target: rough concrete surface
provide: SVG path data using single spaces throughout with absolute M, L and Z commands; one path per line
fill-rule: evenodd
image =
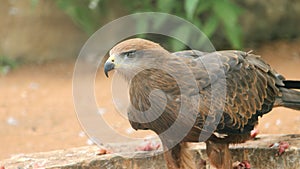
M 26 168 L 50 168 L 48 169 L 61 168 L 67 169 L 76 168 L 98 168 L 109 169 L 122 168 L 126 169 L 151 168 L 155 169 L 158 168 L 166 168 L 164 160 L 160 150 L 156 151 L 143 152 L 139 151 L 132 152 L 114 153 L 102 155 L 98 155 L 100 147 L 95 146 L 89 146 L 85 147 L 75 148 L 70 149 L 30 154 L 24 154 L 16 155 L 4 161 L 0 162 L 0 165 L 7 169 L 12 168 L 17 168 L 21 169 Z M 234 161 L 249 160 L 252 169 L 270 169 L 268 168 L 277 169 L 296 169 L 300 168 L 300 135 L 259 135 L 256 139 L 240 145 L 233 145 L 231 148 Z M 206 159 L 205 150 L 205 145 L 202 143 L 194 143 L 189 145 L 192 152 L 193 151 L 195 155 L 195 160 Z M 278 151 L 278 147 L 270 147 L 271 144 L 282 142 L 283 141 L 288 142 L 290 146 L 282 155 L 277 156 Z M 124 146 L 129 148 L 131 146 L 135 146 L 137 145 L 117 145 L 121 147 Z M 208 164 L 206 168 L 210 168 Z

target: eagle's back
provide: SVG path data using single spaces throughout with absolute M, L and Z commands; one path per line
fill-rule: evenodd
M 215 131 L 207 131 L 227 135 L 227 142 L 242 142 L 248 139 L 250 132 L 258 122 L 258 117 L 263 115 L 271 110 L 277 97 L 281 94 L 277 86 L 282 83 L 276 72 L 256 55 L 239 51 L 223 51 L 211 53 L 207 53 L 198 51 L 182 51 L 173 53 L 174 59 L 170 62 L 183 62 L 188 66 L 191 71 L 193 76 L 186 76 L 187 73 L 181 70 L 180 66 L 171 66 L 169 68 L 182 74 L 183 81 L 189 81 L 189 78 L 194 78 L 197 84 L 197 89 L 192 89 L 183 96 L 195 102 L 199 102 L 199 107 L 192 106 L 196 104 L 191 104 L 191 109 L 195 109 L 198 113 L 195 117 L 195 123 L 189 134 L 186 136 L 185 141 L 198 141 L 200 132 L 203 132 L 204 124 L 208 125 L 217 123 L 217 125 L 209 126 Z M 149 129 L 154 130 L 158 134 L 168 129 L 175 121 L 180 110 L 180 102 L 181 94 L 180 89 L 175 78 L 170 75 L 165 71 L 157 69 L 149 69 L 138 74 L 130 81 L 130 99 L 133 106 L 128 111 L 129 119 L 134 128 L 139 129 Z M 146 112 L 151 106 L 162 103 L 164 99 L 167 99 L 165 109 L 163 113 L 157 115 L 157 119 L 148 123 L 140 123 L 136 122 L 140 118 L 147 118 L 145 114 L 141 115 L 138 111 Z M 217 113 L 210 111 L 212 106 L 220 104 L 224 102 L 223 112 L 220 119 L 215 118 Z M 161 89 L 166 95 L 157 95 L 155 101 L 151 103 L 149 99 L 151 91 L 157 89 Z M 221 90 L 226 90 L 226 96 L 211 98 L 212 90 Z M 208 116 L 212 117 L 208 124 L 206 120 Z M 212 84 L 221 83 L 217 88 Z M 221 81 L 223 75 L 225 75 L 225 81 Z M 193 97 L 196 93 L 200 97 Z M 158 111 L 162 107 L 156 106 Z

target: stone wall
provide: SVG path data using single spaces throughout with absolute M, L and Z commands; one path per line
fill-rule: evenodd
M 254 41 L 254 42 L 261 41 L 265 41 L 274 39 L 285 38 L 294 38 L 300 36 L 300 1 L 296 0 L 260 0 L 242 0 L 244 1 L 235 0 L 240 6 L 244 8 L 244 11 L 240 22 L 243 28 L 245 36 L 245 42 L 249 42 Z
M 115 153 L 102 155 L 97 155 L 99 152 L 99 148 L 95 146 L 91 146 L 46 152 L 31 154 L 24 154 L 16 155 L 9 159 L 0 162 L 0 168 L 2 165 L 5 169 L 16 168 L 43 168 L 54 169 L 61 168 L 65 169 L 80 168 L 123 169 L 156 169 L 160 168 L 161 169 L 166 168 L 165 162 L 161 153 L 161 151 L 137 152 L 126 152 L 123 147 L 131 148 L 138 145 L 126 143 L 128 144 L 119 145 L 117 146 L 122 147 L 123 151 L 119 154 Z M 231 146 L 234 161 L 240 161 L 245 160 L 249 161 L 252 169 L 300 169 L 300 135 L 259 135 L 257 139 L 243 144 Z M 205 145 L 201 143 L 194 144 L 190 145 L 190 149 L 194 154 L 195 161 L 200 161 L 200 159 L 207 159 L 205 151 Z M 278 156 L 278 147 L 270 147 L 271 144 L 278 143 L 282 141 L 288 142 L 290 146 L 282 155 Z M 210 168 L 208 162 L 206 168 Z
M 87 38 L 86 34 L 70 20 L 71 19 L 55 5 L 54 1 L 48 0 L 40 0 L 35 8 L 30 2 L 30 0 L 2 0 L 0 7 L 0 55 L 8 56 L 9 57 L 29 61 L 33 61 L 37 62 L 59 58 L 76 58 L 82 46 Z
M 268 41 L 282 39 L 292 39 L 300 37 L 300 0 L 241 0 L 234 0 L 234 2 L 243 8 L 241 17 L 239 21 L 239 26 L 241 26 L 244 35 L 243 40 L 244 47 L 249 48 L 257 47 L 260 44 Z M 219 49 L 230 48 L 228 43 L 224 36 L 223 32 L 219 31 L 216 36 L 212 40 L 214 45 Z

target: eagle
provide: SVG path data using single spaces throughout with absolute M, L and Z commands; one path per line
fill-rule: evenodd
M 228 145 L 242 143 L 251 139 L 250 133 L 258 123 L 258 118 L 271 111 L 273 107 L 283 106 L 289 108 L 300 110 L 300 92 L 295 89 L 300 87 L 300 82 L 287 80 L 273 69 L 257 55 L 250 52 L 231 50 L 208 52 L 193 50 L 186 50 L 172 53 L 165 49 L 159 44 L 146 39 L 134 38 L 119 43 L 110 50 L 109 56 L 104 65 L 104 71 L 107 78 L 109 71 L 114 70 L 121 75 L 129 85 L 129 92 L 130 104 L 127 111 L 130 124 L 136 130 L 152 130 L 160 137 L 164 150 L 164 158 L 165 158 L 168 169 L 199 168 L 199 164 L 193 161 L 193 157 L 188 150 L 187 142 L 205 142 L 207 155 L 211 166 L 220 169 L 234 168 Z M 213 96 L 213 92 L 218 93 Z

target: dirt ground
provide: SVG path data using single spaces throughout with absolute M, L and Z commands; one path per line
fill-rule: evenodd
M 72 76 L 75 60 L 69 61 L 55 61 L 39 65 L 21 65 L 7 75 L 0 77 L 0 143 L 0 159 L 8 158 L 13 154 L 37 152 L 68 148 L 86 145 L 91 143 L 81 127 L 74 109 L 72 91 Z M 274 68 L 288 79 L 300 79 L 300 40 L 296 41 L 284 41 L 268 43 L 253 51 L 262 56 Z M 296 133 L 300 134 L 300 112 L 295 111 L 283 108 L 276 108 L 270 113 L 264 116 L 260 121 L 259 129 L 261 133 L 281 134 Z M 114 108 L 111 97 L 111 80 L 104 77 L 101 70 L 96 79 L 96 86 L 99 82 L 102 88 L 96 87 L 95 92 L 102 95 L 96 95 L 97 99 L 101 102 L 101 111 L 105 112 L 104 116 L 107 122 L 122 133 L 135 135 L 134 131 L 130 129 L 128 122 L 117 113 Z M 99 128 L 99 132 L 106 133 Z

